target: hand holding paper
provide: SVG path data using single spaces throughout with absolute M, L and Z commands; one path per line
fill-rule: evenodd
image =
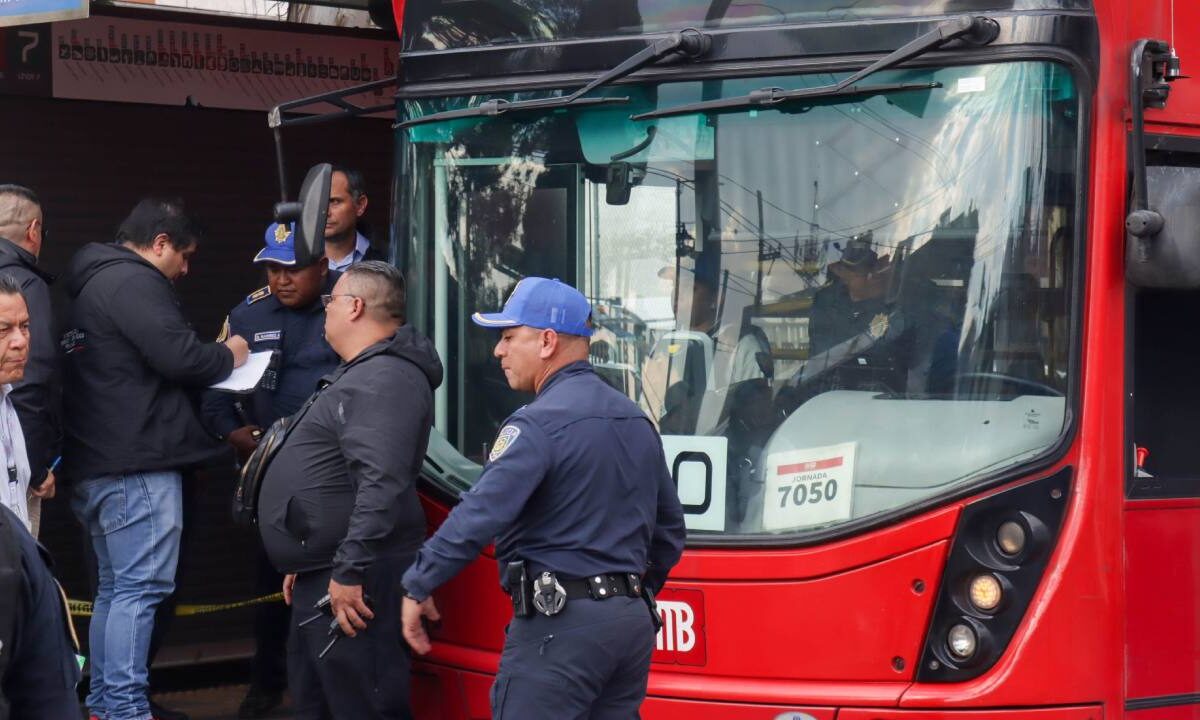
M 213 389 L 239 393 L 246 393 L 251 392 L 256 388 L 269 364 L 271 356 L 271 351 L 251 352 L 246 363 L 234 369 L 230 376 L 223 381 L 209 386 Z

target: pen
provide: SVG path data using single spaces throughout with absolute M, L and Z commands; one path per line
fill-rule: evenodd
M 48 468 L 47 472 L 53 472 L 57 468 L 60 463 L 62 459 L 61 455 L 57 456 L 54 459 Z

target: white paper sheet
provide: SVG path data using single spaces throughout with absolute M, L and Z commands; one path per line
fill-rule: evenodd
M 225 380 L 209 386 L 213 389 L 239 393 L 246 393 L 251 392 L 256 388 L 269 364 L 272 351 L 252 352 L 246 363 L 232 371 L 231 375 Z

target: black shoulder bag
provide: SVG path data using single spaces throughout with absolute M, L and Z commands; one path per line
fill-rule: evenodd
M 258 504 L 261 485 L 270 463 L 289 435 L 313 404 L 326 385 L 322 385 L 310 397 L 302 408 L 293 415 L 277 419 L 263 435 L 254 451 L 243 465 L 232 498 L 232 515 L 235 525 L 246 527 L 256 525 L 258 518 Z

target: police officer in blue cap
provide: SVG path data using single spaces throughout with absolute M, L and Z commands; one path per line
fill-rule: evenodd
M 535 400 L 509 417 L 495 440 L 482 475 L 420 552 L 405 576 L 402 623 L 406 640 L 419 655 L 431 649 L 421 618 L 440 619 L 431 594 L 475 558 L 484 546 L 494 541 L 505 587 L 515 608 L 492 697 L 494 718 L 635 718 L 644 696 L 658 617 L 652 599 L 681 555 L 685 532 L 682 510 L 656 429 L 637 405 L 598 377 L 589 363 L 590 305 L 581 293 L 558 280 L 530 277 L 519 282 L 501 313 L 473 315 L 474 322 L 502 333 L 494 351 L 512 389 L 537 393 Z
M 264 247 L 253 260 L 266 266 L 268 285 L 254 292 L 230 311 L 222 335 L 240 335 L 249 342 L 251 352 L 272 351 L 272 360 L 257 390 L 252 395 L 244 396 L 208 390 L 203 401 L 203 415 L 209 428 L 229 442 L 244 461 L 256 446 L 259 435 L 277 419 L 295 413 L 315 389 L 320 378 L 335 369 L 341 361 L 324 338 L 325 313 L 319 296 L 330 291 L 339 274 L 329 270 L 326 262 L 318 261 L 299 267 L 294 252 L 294 228 L 276 223 L 267 228 Z M 251 686 L 239 709 L 239 718 L 263 717 L 281 702 L 286 683 L 286 646 L 289 612 L 283 603 L 259 604 L 255 621 L 256 649 Z M 274 593 L 282 585 L 282 576 L 275 571 L 259 546 L 257 587 L 260 594 Z

